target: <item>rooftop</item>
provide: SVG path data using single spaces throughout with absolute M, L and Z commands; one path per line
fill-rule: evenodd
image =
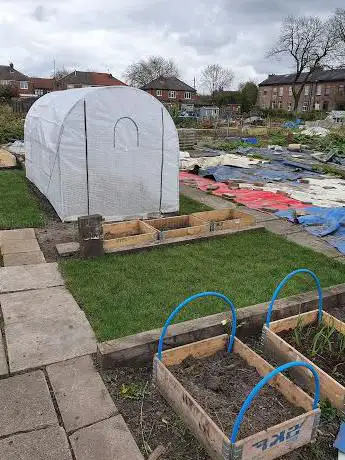
M 143 86 L 141 89 L 145 90 L 152 89 L 170 90 L 196 92 L 196 89 L 188 85 L 175 77 L 160 77 Z
M 310 82 L 320 82 L 345 81 L 345 69 L 337 69 L 333 70 L 318 70 L 313 72 L 309 77 L 307 81 Z M 260 83 L 259 86 L 281 85 L 288 84 L 292 84 L 296 74 L 274 75 L 274 74 L 269 76 L 267 79 Z M 303 72 L 298 81 L 303 82 L 307 74 Z
M 63 81 L 67 83 L 76 84 L 81 84 L 93 86 L 125 86 L 126 84 L 114 77 L 109 73 L 89 72 L 79 71 L 75 71 L 61 78 L 60 81 Z
M 14 68 L 12 62 L 11 64 L 7 66 L 3 65 L 0 65 L 0 80 L 5 80 L 22 81 L 26 81 L 30 79 L 25 75 L 18 71 Z

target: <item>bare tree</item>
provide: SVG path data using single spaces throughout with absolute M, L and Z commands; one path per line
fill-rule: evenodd
M 295 71 L 292 90 L 294 101 L 294 111 L 297 111 L 300 98 L 306 84 L 313 73 L 329 63 L 334 58 L 337 47 L 339 43 L 339 38 L 334 29 L 333 19 L 322 20 L 318 17 L 300 17 L 288 16 L 283 22 L 281 29 L 280 36 L 275 46 L 269 51 L 268 56 L 289 56 L 294 62 Z
M 59 69 L 57 69 L 53 72 L 51 76 L 56 80 L 58 80 L 70 74 L 72 72 L 63 67 Z
M 134 63 L 128 66 L 124 74 L 124 77 L 127 83 L 133 86 L 141 87 L 153 80 L 160 77 L 168 78 L 169 77 L 179 77 L 179 72 L 178 68 L 176 64 L 172 59 L 168 60 L 162 57 L 158 56 L 152 56 L 145 60 L 143 59 L 136 63 Z
M 225 68 L 218 64 L 211 64 L 206 66 L 202 73 L 201 78 L 201 83 L 209 92 L 213 96 L 215 92 L 221 90 L 225 89 L 229 89 L 231 85 L 234 78 L 233 72 L 229 69 Z
M 334 21 L 336 32 L 340 41 L 344 44 L 345 44 L 345 9 L 337 9 L 334 17 Z

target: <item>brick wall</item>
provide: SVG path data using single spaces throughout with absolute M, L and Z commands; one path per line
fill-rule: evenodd
M 175 93 L 176 97 L 174 98 L 169 95 L 170 92 L 167 90 L 161 90 L 161 95 L 156 94 L 158 93 L 156 92 L 160 90 L 149 89 L 151 90 L 147 90 L 147 92 L 154 96 L 159 100 L 163 102 L 169 102 L 173 103 L 175 102 L 192 103 L 196 101 L 197 97 L 196 93 L 190 92 L 189 93 L 189 94 L 191 98 L 190 99 L 186 99 L 184 94 L 189 92 L 185 91 L 175 91 Z
M 302 111 L 322 110 L 328 111 L 335 110 L 345 110 L 345 81 L 336 82 L 310 83 L 304 88 L 300 99 L 298 111 Z M 259 87 L 258 104 L 260 108 L 269 108 L 286 110 L 293 110 L 294 103 L 290 85 L 279 85 L 275 86 L 263 86 Z M 299 85 L 295 87 L 298 89 Z

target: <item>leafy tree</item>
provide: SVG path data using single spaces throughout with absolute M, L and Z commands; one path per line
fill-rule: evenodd
M 248 112 L 256 105 L 258 94 L 258 89 L 257 84 L 251 81 L 248 81 L 240 84 L 239 87 L 241 95 L 241 108 L 242 112 Z
M 15 86 L 9 85 L 4 85 L 0 86 L 0 103 L 4 103 L 6 104 L 10 103 L 12 97 L 16 97 L 19 95 L 18 90 Z
M 124 77 L 127 83 L 133 86 L 141 87 L 153 80 L 162 77 L 166 78 L 171 77 L 179 77 L 179 71 L 177 66 L 175 62 L 170 59 L 168 60 L 162 57 L 158 56 L 152 56 L 145 60 L 143 59 L 138 62 L 132 64 L 128 66 L 124 74 Z
M 210 64 L 205 67 L 203 71 L 201 76 L 201 80 L 202 86 L 206 88 L 212 96 L 218 91 L 230 88 L 234 78 L 233 72 L 229 69 L 225 68 L 218 64 Z
M 285 57 L 289 57 L 294 62 L 295 72 L 292 87 L 294 102 L 294 111 L 297 111 L 301 95 L 308 80 L 315 70 L 321 68 L 329 63 L 334 58 L 337 47 L 339 43 L 339 36 L 336 32 L 334 25 L 334 18 L 329 18 L 324 20 L 318 17 L 299 17 L 289 16 L 283 20 L 280 35 L 278 40 L 274 47 L 269 51 L 268 56 Z

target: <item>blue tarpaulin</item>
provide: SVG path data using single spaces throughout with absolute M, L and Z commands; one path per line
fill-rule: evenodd
M 330 208 L 312 207 L 308 207 L 302 211 L 306 214 L 298 217 L 298 222 L 305 227 L 306 231 L 316 236 L 322 237 L 331 245 L 339 250 L 343 254 L 345 254 L 345 207 Z M 285 211 L 280 211 L 276 213 L 277 216 L 286 218 L 295 223 L 296 216 L 294 210 L 287 210 Z

